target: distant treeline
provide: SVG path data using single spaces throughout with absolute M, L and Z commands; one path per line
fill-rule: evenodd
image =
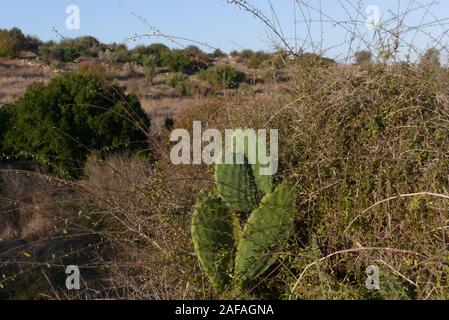
M 142 65 L 153 65 L 159 67 L 167 67 L 177 72 L 192 73 L 206 68 L 211 65 L 216 58 L 224 57 L 228 55 L 219 49 L 211 53 L 206 53 L 196 46 L 192 45 L 182 49 L 171 49 L 164 44 L 156 43 L 148 46 L 140 45 L 130 50 L 125 44 L 114 43 L 110 44 L 103 44 L 93 36 L 85 36 L 73 39 L 64 39 L 58 42 L 52 41 L 44 42 L 35 36 L 25 35 L 17 27 L 10 30 L 0 29 L 0 57 L 16 58 L 20 56 L 21 51 L 32 51 L 43 61 L 48 63 L 53 61 L 62 62 L 74 62 L 81 58 L 99 58 L 105 62 L 116 63 L 125 63 L 130 62 Z M 270 54 L 262 51 L 255 52 L 247 49 L 240 52 L 234 51 L 230 55 L 249 66 L 255 68 L 265 61 L 270 58 Z

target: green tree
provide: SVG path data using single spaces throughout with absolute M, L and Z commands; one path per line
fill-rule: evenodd
M 239 86 L 239 84 L 245 80 L 245 74 L 235 69 L 228 65 L 217 65 L 205 70 L 200 73 L 200 79 L 207 81 L 211 85 L 217 87 L 235 88 Z
M 212 54 L 213 57 L 216 58 L 226 57 L 226 55 L 222 50 L 218 49 L 216 49 Z
M 189 55 L 181 50 L 174 50 L 170 52 L 163 52 L 161 56 L 162 61 L 162 65 L 171 68 L 173 71 L 178 72 L 188 73 L 191 71 L 191 67 L 192 59 Z
M 48 85 L 37 83 L 30 86 L 22 97 L 13 106 L 14 111 L 9 128 L 5 135 L 4 146 L 8 149 L 27 158 L 33 158 L 38 162 L 61 176 L 77 177 L 81 174 L 88 154 L 92 151 L 103 153 L 110 149 L 117 150 L 134 150 L 142 148 L 147 148 L 145 130 L 149 128 L 150 123 L 137 98 L 133 95 L 125 95 L 120 88 L 106 84 L 104 80 L 94 75 L 67 73 L 51 80 Z
M 20 51 L 24 49 L 25 43 L 25 37 L 20 29 L 14 28 L 10 30 L 4 30 L 0 29 L 0 57 L 5 57 L 12 58 L 17 57 L 20 53 Z

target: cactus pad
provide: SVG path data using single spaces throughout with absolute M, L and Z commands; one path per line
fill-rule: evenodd
M 287 184 L 281 184 L 276 188 L 274 192 L 265 196 L 262 200 L 259 208 L 254 211 L 250 217 L 243 231 L 237 250 L 235 266 L 235 276 L 238 284 L 243 287 L 250 280 L 257 278 L 269 268 L 274 262 L 277 254 L 286 244 L 291 234 L 293 228 L 295 212 L 295 199 L 292 187 Z
M 229 283 L 233 264 L 235 249 L 235 243 L 238 236 L 239 228 L 237 220 L 230 210 L 225 206 L 220 198 L 209 197 L 198 205 L 192 219 L 192 237 L 195 250 L 203 270 L 207 275 L 214 287 L 218 290 L 224 290 Z
M 254 210 L 258 204 L 257 189 L 251 167 L 249 164 L 226 164 L 223 162 L 216 165 L 215 178 L 220 196 L 227 205 L 233 210 L 243 212 L 248 212 Z M 224 159 L 224 155 L 223 153 L 222 159 Z

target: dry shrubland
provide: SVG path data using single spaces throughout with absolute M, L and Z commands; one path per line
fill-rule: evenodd
M 215 188 L 212 166 L 177 166 L 170 163 L 170 129 L 162 125 L 168 115 L 175 128 L 192 129 L 192 121 L 201 121 L 203 129 L 270 128 L 279 130 L 279 170 L 275 177 L 277 181 L 289 181 L 294 184 L 297 201 L 295 231 L 286 248 L 278 254 L 277 262 L 245 293 L 245 298 L 262 299 L 449 299 L 448 209 L 449 205 L 449 71 L 429 56 L 420 63 L 391 58 L 398 48 L 391 50 L 384 32 L 377 35 L 384 40 L 368 59 L 366 53 L 356 64 L 328 59 L 321 54 L 290 52 L 291 48 L 280 49 L 269 55 L 247 51 L 224 57 L 217 53 L 216 61 L 228 64 L 254 78 L 237 87 L 229 84 L 213 94 L 195 94 L 187 98 L 169 91 L 185 88 L 177 83 L 169 87 L 171 74 L 161 72 L 149 81 L 145 79 L 143 66 L 127 71 L 124 65 L 105 77 L 127 86 L 127 92 L 136 92 L 147 112 L 156 116 L 150 132 L 144 132 L 150 140 L 152 155 L 119 153 L 106 155 L 90 154 L 80 179 L 74 180 L 56 178 L 41 168 L 29 167 L 29 163 L 7 163 L 0 168 L 0 279 L 0 298 L 86 299 L 93 298 L 131 299 L 206 299 L 223 298 L 210 285 L 197 260 L 191 240 L 191 216 L 196 203 Z M 64 289 L 64 266 L 72 263 L 80 266 L 83 277 L 83 290 L 73 293 Z M 366 269 L 370 264 L 380 267 L 381 290 L 371 291 L 365 287 Z M 102 69 L 86 64 L 77 71 L 103 73 Z M 181 81 L 200 81 L 199 77 L 190 75 Z M 256 9 L 245 7 L 254 15 L 261 15 Z M 243 1 L 229 1 L 242 7 Z M 276 25 L 267 26 L 276 32 Z M 257 71 L 247 66 L 257 65 Z

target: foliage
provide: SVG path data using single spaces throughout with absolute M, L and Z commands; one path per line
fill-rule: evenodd
M 21 50 L 24 49 L 26 39 L 21 30 L 17 28 L 14 28 L 10 30 L 4 30 L 0 29 L 0 57 L 5 57 L 12 58 L 17 57 Z
M 39 47 L 39 55 L 44 61 L 49 62 L 54 60 L 62 62 L 74 62 L 77 58 L 82 57 L 97 57 L 100 49 L 100 44 L 98 40 L 93 37 L 87 36 L 74 39 L 65 39 L 58 43 L 53 42 L 51 41 Z
M 228 56 L 225 54 L 227 53 L 225 53 L 221 50 L 219 49 L 215 49 L 213 53 L 212 54 L 213 57 L 216 58 L 220 58 Z
M 252 57 L 250 58 L 248 62 L 248 66 L 251 68 L 257 69 L 258 68 L 265 62 L 270 59 L 271 55 L 268 53 L 261 51 L 257 51 L 259 52 L 254 53 Z
M 151 83 L 156 75 L 157 73 L 156 69 L 157 65 L 157 58 L 154 56 L 151 55 L 144 58 L 143 63 L 145 75 L 146 80 Z
M 205 70 L 200 73 L 200 78 L 206 81 L 211 85 L 215 87 L 235 88 L 239 86 L 239 84 L 245 80 L 245 74 L 228 65 L 216 65 Z
M 5 137 L 5 147 L 26 158 L 31 157 L 41 164 L 46 166 L 60 175 L 75 177 L 79 176 L 83 169 L 83 165 L 89 153 L 93 151 L 105 152 L 110 149 L 119 150 L 134 150 L 144 147 L 146 138 L 144 131 L 148 129 L 149 122 L 136 97 L 131 95 L 127 96 L 117 87 L 108 85 L 100 78 L 94 75 L 73 73 L 68 73 L 52 79 L 48 85 L 37 83 L 30 86 L 22 97 L 13 106 L 14 112 L 9 129 Z
M 189 84 L 188 81 L 188 76 L 180 72 L 176 72 L 178 73 L 174 73 L 168 80 L 166 84 L 173 88 L 177 90 L 181 95 L 187 95 L 189 87 L 188 89 Z
M 429 48 L 423 55 L 420 62 L 422 66 L 426 67 L 430 67 L 439 68 L 441 65 L 441 51 L 435 48 Z
M 161 56 L 161 62 L 162 66 L 165 66 L 176 72 L 189 73 L 192 71 L 191 66 L 192 62 L 192 58 L 186 53 L 181 50 L 174 50 L 170 52 L 163 52 Z
M 370 63 L 372 59 L 372 53 L 369 51 L 363 50 L 365 51 L 360 51 L 356 52 L 355 56 L 356 64 L 360 65 L 368 63 Z
M 11 112 L 11 107 L 9 106 L 5 106 L 0 108 L 0 159 L 2 158 L 3 154 L 7 152 L 7 151 L 3 145 L 5 135 L 6 135 L 7 130 L 10 126 Z
M 161 65 L 165 67 L 169 67 L 172 71 L 185 73 L 186 74 L 193 74 L 205 68 L 209 62 L 208 56 L 195 47 L 188 47 L 187 49 L 181 50 L 164 51 L 161 55 Z

